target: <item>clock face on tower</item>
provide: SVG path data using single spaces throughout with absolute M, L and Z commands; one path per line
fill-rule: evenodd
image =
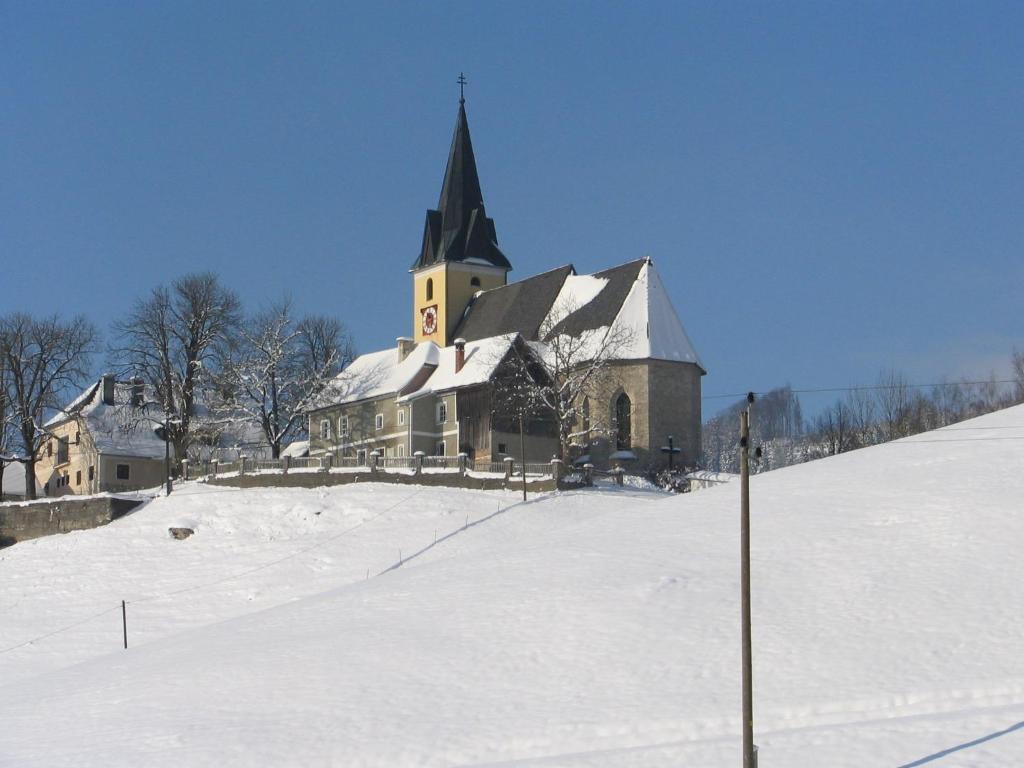
M 422 333 L 425 335 L 430 335 L 436 332 L 437 328 L 437 305 L 431 305 L 421 310 L 421 321 Z

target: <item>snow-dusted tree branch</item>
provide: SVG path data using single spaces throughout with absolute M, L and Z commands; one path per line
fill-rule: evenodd
M 125 374 L 141 377 L 164 413 L 171 417 L 168 432 L 176 457 L 184 457 L 194 437 L 193 423 L 202 386 L 209 378 L 205 370 L 215 359 L 214 353 L 218 342 L 231 336 L 238 327 L 240 307 L 236 294 L 221 284 L 217 276 L 211 273 L 187 274 L 169 287 L 159 286 L 147 298 L 139 300 L 125 319 L 113 325 L 117 340 L 110 350 L 111 359 Z
M 353 359 L 353 345 L 343 326 L 337 319 L 320 316 L 311 316 L 296 320 L 293 316 L 291 301 L 286 299 L 251 319 L 240 332 L 235 343 L 225 347 L 218 392 L 222 395 L 215 412 L 223 423 L 240 422 L 258 426 L 270 447 L 273 458 L 278 458 L 282 447 L 304 431 L 306 413 L 325 394 L 337 373 Z
M 542 323 L 538 335 L 541 341 L 513 346 L 518 369 L 518 398 L 549 418 L 558 426 L 559 458 L 566 459 L 573 444 L 588 442 L 592 432 L 610 429 L 611 425 L 590 424 L 583 414 L 583 405 L 586 398 L 604 392 L 611 380 L 611 366 L 633 342 L 633 331 L 624 324 L 572 331 L 565 331 L 563 322 L 577 311 L 578 307 L 571 301 L 558 302 Z
M 89 362 L 94 351 L 97 334 L 92 324 L 80 316 L 65 323 L 56 317 L 38 318 L 22 313 L 16 313 L 0 318 L 0 352 L 4 359 L 5 420 L 19 441 L 25 467 L 26 491 L 28 498 L 35 498 L 35 458 L 48 434 L 43 424 L 45 413 L 62 405 L 61 399 L 74 389 L 80 387 L 89 374 Z

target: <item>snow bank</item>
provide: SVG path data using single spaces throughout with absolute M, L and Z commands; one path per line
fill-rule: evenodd
M 0 552 L 0 640 L 4 648 L 115 607 L 81 626 L 0 655 L 0 764 L 21 766 L 484 765 L 577 766 L 733 766 L 739 763 L 738 483 L 675 497 L 629 488 L 549 494 L 518 504 L 515 494 L 368 485 L 316 490 L 240 491 L 191 486 L 103 529 L 33 541 Z M 751 481 L 754 603 L 755 730 L 763 767 L 1007 766 L 1024 764 L 1024 675 L 1021 671 L 1024 516 L 1024 406 L 928 434 L 758 476 Z M 118 600 L 128 597 L 130 650 L 121 651 Z M 194 527 L 197 534 L 179 543 L 165 534 L 171 525 Z

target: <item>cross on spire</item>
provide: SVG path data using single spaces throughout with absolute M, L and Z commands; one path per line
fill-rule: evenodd
M 464 87 L 468 82 L 463 73 L 461 71 L 457 81 L 460 86 L 460 104 L 464 104 L 465 101 L 464 96 Z

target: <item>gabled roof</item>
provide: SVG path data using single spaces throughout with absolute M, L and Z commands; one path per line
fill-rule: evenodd
M 604 287 L 588 301 L 571 303 L 566 307 L 574 311 L 552 327 L 548 335 L 563 334 L 574 336 L 586 331 L 610 326 L 638 277 L 646 260 L 641 259 L 614 267 L 595 274 L 591 277 L 606 281 Z M 560 308 L 556 306 L 552 308 L 557 313 Z
M 423 342 L 416 346 L 403 360 L 399 360 L 397 348 L 392 348 L 359 356 L 344 370 L 336 376 L 328 390 L 324 393 L 322 407 L 393 394 L 400 394 L 419 378 L 425 367 L 437 367 L 440 349 L 432 342 Z
M 412 265 L 413 270 L 443 262 L 475 260 L 508 270 L 512 266 L 498 246 L 494 222 L 486 214 L 464 104 L 461 100 L 437 210 L 427 211 L 420 255 Z
M 574 336 L 615 326 L 628 328 L 629 342 L 614 356 L 619 359 L 657 359 L 693 363 L 705 370 L 650 259 L 644 258 L 589 275 L 577 275 L 571 264 L 516 283 L 480 293 L 472 301 L 454 335 L 472 340 L 504 334 L 518 333 L 529 342 L 538 341 L 542 332 L 547 338 L 562 334 Z
M 528 340 L 536 339 L 541 325 L 559 294 L 567 277 L 576 273 L 571 265 L 566 265 L 521 281 L 479 293 L 470 304 L 463 319 L 454 332 L 454 337 L 461 337 L 471 341 L 505 334 L 518 333 Z
M 408 393 L 404 399 L 414 399 L 421 396 L 485 383 L 491 379 L 499 365 L 505 358 L 516 338 L 516 334 L 508 334 L 466 343 L 464 365 L 460 371 L 455 372 L 455 363 L 456 351 L 454 345 L 439 350 L 438 364 L 424 384 L 414 391 Z
M 165 454 L 165 443 L 154 431 L 163 423 L 163 415 L 154 404 L 146 403 L 137 406 L 132 403 L 132 384 L 128 382 L 114 382 L 112 405 L 103 400 L 103 380 L 102 378 L 78 396 L 57 415 L 45 424 L 49 428 L 78 417 L 82 420 L 98 452 L 102 454 L 148 458 L 163 458 Z

